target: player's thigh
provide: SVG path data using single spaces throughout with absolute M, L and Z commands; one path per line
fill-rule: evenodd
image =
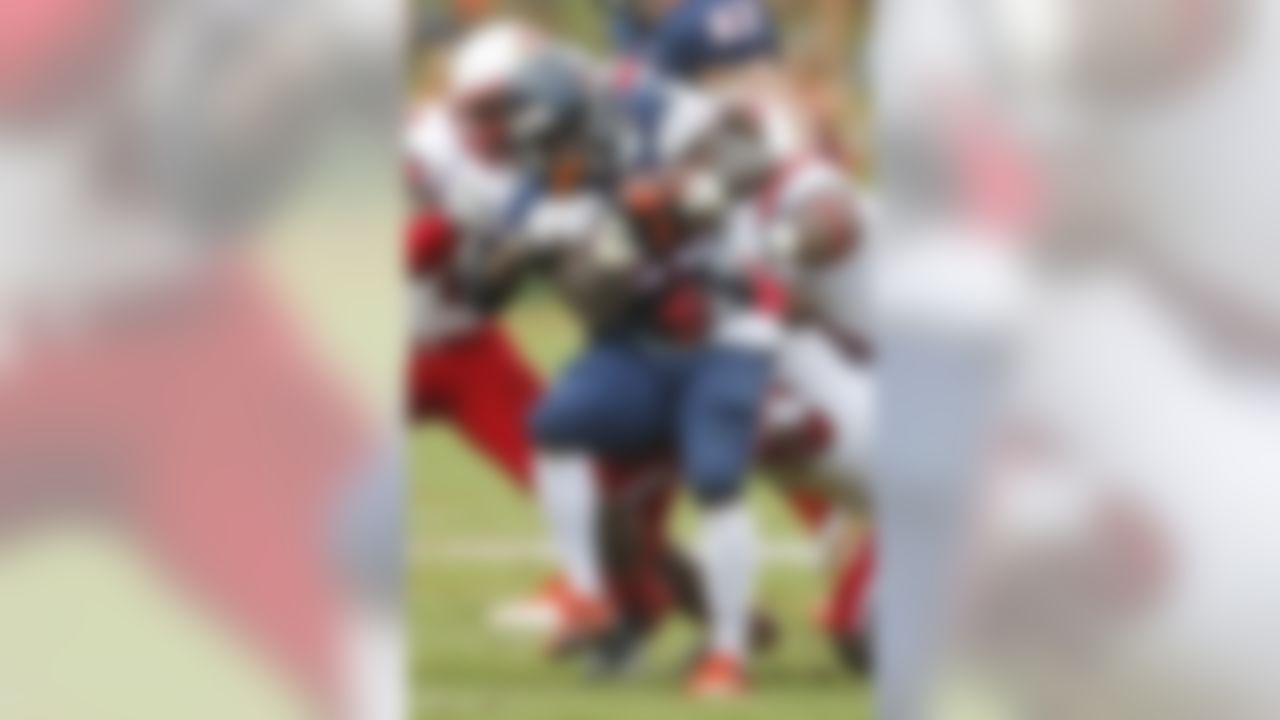
M 542 391 L 542 382 L 532 364 L 519 349 L 506 331 L 495 325 L 489 327 L 465 361 L 463 372 L 476 381 L 491 387 L 496 391 L 511 397 L 511 402 L 532 411 Z
M 665 443 L 672 409 L 670 385 L 661 367 L 644 356 L 643 352 L 626 346 L 600 345 L 590 348 L 565 370 L 542 399 L 533 415 L 532 428 L 538 443 L 547 447 L 573 447 L 611 455 L 627 455 L 653 451 Z
M 682 471 L 696 496 L 710 501 L 736 495 L 744 482 L 753 457 L 761 407 L 771 373 L 771 361 L 761 354 L 743 350 L 707 350 L 691 369 L 680 411 L 679 424 Z
M 405 381 L 407 385 L 407 411 L 411 422 L 422 422 L 443 412 L 448 404 L 450 385 L 448 367 L 440 361 L 440 355 L 434 350 L 420 350 L 413 352 L 405 366 Z
M 532 443 L 527 431 L 528 419 L 536 407 L 541 388 L 536 375 L 505 334 L 495 330 L 482 336 L 457 358 L 459 367 L 452 390 L 449 414 L 461 433 L 474 445 L 516 479 L 525 480 L 531 475 Z
M 528 419 L 535 405 L 536 396 L 515 394 L 503 392 L 501 386 L 478 384 L 459 388 L 450 406 L 449 415 L 458 431 L 477 449 L 500 466 L 506 473 L 523 486 L 531 475 L 532 465 L 532 441 L 528 432 Z

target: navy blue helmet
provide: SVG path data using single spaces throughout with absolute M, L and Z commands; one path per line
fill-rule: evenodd
M 563 48 L 550 48 L 530 61 L 517 76 L 512 84 L 510 96 L 515 107 L 511 127 L 513 143 L 524 167 L 539 171 L 552 171 L 571 159 L 583 165 L 583 173 L 594 179 L 611 172 L 618 154 L 619 120 L 606 86 L 585 58 Z
M 678 78 L 692 78 L 708 71 L 719 70 L 747 62 L 775 57 L 778 51 L 779 41 L 775 19 L 763 0 L 679 0 L 660 13 L 642 12 L 643 0 L 613 0 L 607 4 L 611 11 L 613 40 L 617 50 L 624 55 L 641 60 L 662 72 Z

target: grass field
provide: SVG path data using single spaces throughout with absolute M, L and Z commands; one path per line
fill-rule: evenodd
M 810 610 L 825 586 L 817 569 L 802 562 L 770 562 L 763 572 L 762 599 L 784 625 L 781 645 L 754 668 L 755 691 L 747 700 L 712 706 L 694 704 L 680 696 L 677 669 L 694 641 L 689 627 L 678 619 L 666 625 L 639 674 L 605 685 L 588 685 L 571 666 L 554 665 L 540 656 L 536 639 L 501 635 L 486 626 L 491 604 L 532 590 L 550 569 L 541 549 L 542 535 L 535 512 L 493 470 L 442 427 L 415 430 L 412 441 L 410 620 L 412 648 L 411 678 L 416 720 L 692 720 L 697 718 L 849 720 L 870 717 L 866 685 L 843 673 L 810 623 Z M 578 343 L 571 323 L 547 300 L 527 300 L 512 314 L 511 327 L 544 372 L 552 373 Z M 769 547 L 801 543 L 795 526 L 762 487 L 754 492 Z

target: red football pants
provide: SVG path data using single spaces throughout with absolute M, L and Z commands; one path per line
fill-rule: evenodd
M 533 451 L 527 427 L 527 420 L 541 392 L 541 382 L 528 363 L 519 353 L 505 331 L 495 324 L 488 324 L 466 335 L 415 352 L 409 366 L 410 412 L 414 422 L 438 417 L 452 423 L 477 450 L 500 466 L 510 480 L 523 492 L 530 492 Z

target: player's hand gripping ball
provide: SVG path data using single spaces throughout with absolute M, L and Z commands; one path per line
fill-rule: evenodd
M 622 309 L 630 297 L 640 262 L 639 254 L 622 223 L 613 215 L 601 219 L 593 230 L 579 242 L 566 249 L 558 264 L 556 275 L 562 291 L 574 306 L 587 317 L 603 321 Z

